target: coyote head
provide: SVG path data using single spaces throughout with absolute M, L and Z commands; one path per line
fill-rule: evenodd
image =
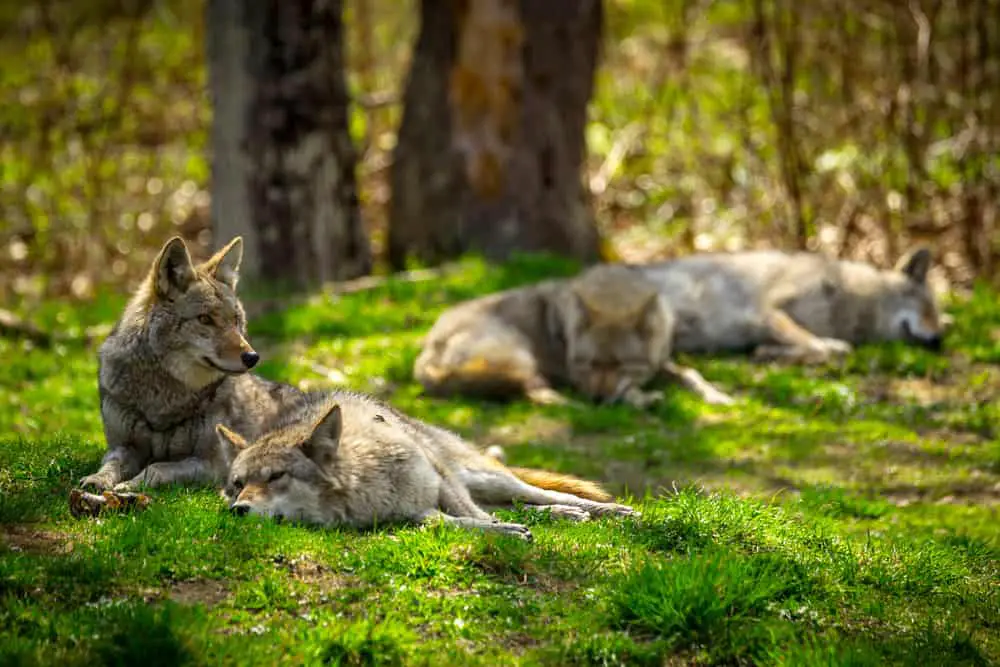
M 171 374 L 192 388 L 199 388 L 228 375 L 245 373 L 258 362 L 259 356 L 246 339 L 246 320 L 244 311 L 235 291 L 242 254 L 242 239 L 238 236 L 204 263 L 194 264 L 183 240 L 176 236 L 165 244 L 155 260 L 145 281 L 126 310 L 124 323 L 146 331 L 151 348 L 162 359 Z
M 335 485 L 327 473 L 336 456 L 342 425 L 341 409 L 337 403 L 327 402 L 314 407 L 308 407 L 300 414 L 251 443 L 221 424 L 215 428 L 224 445 L 232 446 L 238 453 L 232 464 L 223 493 L 233 513 L 240 515 L 251 514 L 314 523 L 325 523 L 323 496 Z
M 562 312 L 566 346 L 568 376 L 574 387 L 596 401 L 613 402 L 619 399 L 629 387 L 639 388 L 656 376 L 669 354 L 669 332 L 672 327 L 673 315 L 664 297 L 640 276 L 623 266 L 603 265 L 585 272 L 572 284 L 570 299 L 563 304 Z
M 930 249 L 920 247 L 902 256 L 893 269 L 882 272 L 882 281 L 875 325 L 881 338 L 888 340 L 903 340 L 937 351 L 942 348 L 943 334 L 949 319 L 941 315 L 932 290 L 927 281 L 927 275 L 931 265 L 932 258 Z

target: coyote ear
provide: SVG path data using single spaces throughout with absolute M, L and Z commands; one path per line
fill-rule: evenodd
M 335 455 L 338 447 L 342 428 L 342 417 L 340 405 L 335 403 L 328 410 L 317 422 L 308 440 L 302 444 L 302 451 L 309 458 L 322 467 L 331 461 Z
M 926 282 L 927 277 L 932 261 L 932 254 L 929 248 L 921 246 L 903 255 L 896 264 L 895 269 L 907 275 L 914 283 L 923 284 Z
M 178 236 L 170 239 L 163 247 L 154 263 L 155 278 L 154 276 L 156 294 L 161 297 L 168 298 L 184 293 L 195 279 L 195 270 L 186 246 L 182 238 Z
M 243 244 L 242 237 L 237 236 L 210 258 L 203 263 L 202 269 L 213 275 L 215 279 L 235 290 L 239 276 L 239 271 L 243 254 Z
M 243 437 L 231 430 L 221 423 L 217 423 L 215 430 L 222 443 L 231 445 L 235 450 L 240 451 L 247 448 L 248 444 Z
M 638 328 L 645 333 L 651 334 L 663 329 L 670 329 L 672 326 L 673 316 L 666 298 L 664 295 L 654 292 L 644 306 L 638 322 Z

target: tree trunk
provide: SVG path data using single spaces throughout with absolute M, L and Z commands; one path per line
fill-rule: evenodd
M 360 217 L 356 186 L 356 154 L 348 130 L 348 100 L 344 74 L 342 2 L 330 0 L 211 0 L 209 4 L 210 33 L 218 37 L 231 36 L 210 47 L 216 108 L 213 136 L 215 143 L 213 225 L 218 246 L 237 232 L 248 236 L 243 273 L 263 281 L 301 287 L 363 275 L 371 270 L 371 251 Z
M 513 251 L 547 251 L 591 262 L 599 257 L 599 239 L 582 182 L 586 113 L 593 86 L 603 14 L 600 0 L 422 0 L 421 27 L 404 98 L 405 106 L 391 173 L 392 195 L 388 236 L 389 262 L 400 269 L 410 256 L 434 263 L 467 251 L 477 251 L 492 259 L 504 259 Z

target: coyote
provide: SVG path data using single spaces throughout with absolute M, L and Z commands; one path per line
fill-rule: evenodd
M 592 515 L 634 515 L 632 507 L 607 502 L 611 497 L 596 484 L 573 477 L 529 469 L 508 468 L 493 455 L 482 453 L 457 435 L 408 416 L 368 396 L 346 391 L 312 392 L 301 405 L 285 414 L 279 424 L 256 438 L 247 439 L 221 423 L 216 427 L 221 443 L 237 452 L 222 492 L 234 513 L 258 515 L 322 525 L 372 526 L 377 522 L 445 522 L 453 525 L 503 533 L 530 540 L 531 533 L 524 525 L 498 522 L 485 508 L 511 507 L 516 502 L 574 520 L 586 520 Z
M 249 484 L 241 502 L 256 491 L 264 499 L 270 483 L 257 484 L 255 461 L 268 461 L 272 442 L 295 437 L 320 410 L 331 416 L 314 441 L 330 452 L 329 428 L 339 424 L 337 442 L 344 443 L 333 460 L 318 459 L 312 470 L 300 456 L 297 467 L 286 480 L 294 479 L 304 464 L 325 494 L 356 472 L 349 482 L 368 479 L 389 484 L 380 491 L 393 497 L 407 485 L 426 483 L 438 490 L 436 503 L 459 523 L 478 523 L 490 517 L 466 500 L 470 491 L 482 502 L 509 504 L 514 499 L 551 505 L 554 512 L 580 519 L 590 514 L 631 513 L 630 508 L 609 503 L 610 496 L 594 483 L 552 473 L 505 467 L 494 457 L 482 454 L 453 433 L 409 417 L 369 397 L 342 391 L 317 397 L 249 373 L 260 358 L 247 341 L 245 314 L 236 293 L 243 243 L 238 237 L 202 264 L 194 264 L 182 239 L 173 237 L 164 246 L 115 328 L 100 348 L 99 389 L 107 448 L 100 470 L 82 479 L 81 486 L 124 491 L 170 483 L 224 483 L 237 453 L 232 442 L 257 441 L 261 444 L 241 453 L 238 467 Z M 372 516 L 383 516 L 383 498 L 373 496 Z M 335 496 L 350 501 L 344 511 L 356 512 L 358 496 Z M 402 452 L 414 467 L 399 466 L 393 457 Z M 437 477 L 424 476 L 429 461 Z M 351 485 L 351 494 L 369 492 Z M 336 513 L 336 503 L 323 510 Z
M 246 339 L 246 318 L 236 292 L 243 242 L 238 236 L 204 263 L 194 264 L 182 239 L 175 236 L 164 245 L 146 277 L 126 307 L 124 313 L 99 350 L 99 396 L 107 449 L 99 471 L 80 480 L 85 488 L 131 490 L 143 483 L 150 487 L 173 482 L 199 483 L 225 479 L 232 453 L 220 446 L 213 427 L 220 420 L 245 433 L 258 433 L 284 409 L 300 400 L 303 394 L 293 387 L 274 383 L 249 373 L 260 357 Z
M 595 400 L 607 402 L 618 400 L 642 408 L 662 398 L 662 392 L 642 391 L 642 386 L 659 374 L 677 379 L 709 403 L 728 404 L 734 401 L 694 370 L 671 362 L 672 351 L 697 353 L 754 350 L 756 357 L 818 363 L 849 352 L 853 344 L 900 339 L 940 350 L 944 322 L 926 280 L 931 260 L 930 250 L 919 248 L 903 257 L 892 270 L 881 270 L 865 263 L 835 260 L 815 253 L 766 251 L 706 254 L 649 264 L 610 264 L 593 266 L 571 279 L 551 280 L 470 300 L 445 311 L 430 330 L 414 365 L 414 375 L 430 395 L 525 395 L 536 403 L 564 403 L 567 399 L 552 387 L 566 384 Z
M 755 251 L 696 255 L 642 266 L 643 274 L 656 285 L 659 292 L 667 295 L 675 314 L 674 349 L 679 352 L 710 353 L 725 351 L 752 351 L 757 358 L 820 362 L 851 352 L 854 345 L 883 341 L 901 340 L 940 352 L 946 320 L 941 314 L 927 279 L 932 259 L 930 249 L 919 247 L 901 257 L 892 269 L 880 269 L 864 262 L 837 260 L 814 252 Z

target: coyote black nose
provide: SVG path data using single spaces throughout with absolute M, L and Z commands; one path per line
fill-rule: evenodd
M 260 356 L 258 353 L 250 351 L 251 352 L 243 352 L 241 355 L 241 360 L 247 369 L 251 369 L 259 362 Z
M 249 505 L 238 503 L 231 506 L 230 510 L 234 515 L 239 516 L 244 516 L 248 513 L 250 509 Z

